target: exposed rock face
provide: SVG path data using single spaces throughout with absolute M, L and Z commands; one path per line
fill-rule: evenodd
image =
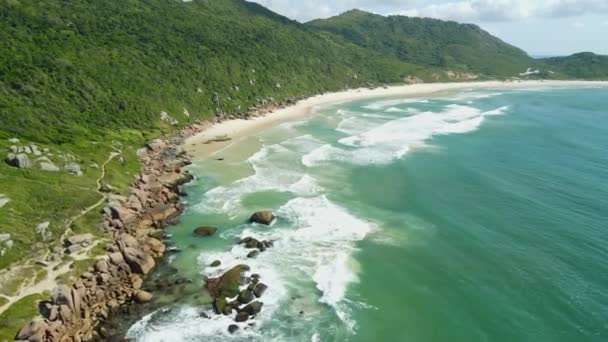
M 195 229 L 194 233 L 196 236 L 203 237 L 207 237 L 215 235 L 216 231 L 217 233 L 217 228 L 215 227 L 200 227 L 196 229 Z
M 64 165 L 64 169 L 68 172 L 75 175 L 80 176 L 83 174 L 81 169 L 80 165 L 79 165 L 75 163 L 68 163 Z
M 52 235 L 50 231 L 49 232 L 50 222 L 43 222 L 45 223 L 40 223 L 35 229 L 36 233 L 40 235 L 42 237 L 43 241 L 47 241 L 51 239 Z
M 263 224 L 266 225 L 270 225 L 275 218 L 274 214 L 270 211 L 260 211 L 253 214 L 250 219 L 250 222 L 255 223 Z
M 42 171 L 53 172 L 59 172 L 60 168 L 53 163 L 53 162 L 47 157 L 36 158 L 35 162 L 39 167 Z

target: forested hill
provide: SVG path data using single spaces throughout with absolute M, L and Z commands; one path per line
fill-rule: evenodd
M 608 56 L 599 55 L 589 52 L 584 52 L 565 57 L 553 57 L 540 60 L 541 64 L 546 66 L 547 70 L 554 70 L 559 73 L 555 77 L 594 79 L 608 79 Z
M 415 71 L 416 67 L 362 48 L 339 39 L 314 32 L 305 26 L 274 13 L 258 5 L 239 0 L 206 1 L 142 0 L 100 1 L 94 0 L 0 0 L 0 111 L 1 131 L 10 136 L 18 136 L 45 143 L 60 143 L 100 133 L 105 129 L 128 128 L 144 129 L 156 124 L 160 112 L 165 111 L 182 123 L 219 112 L 237 112 L 257 103 L 257 99 L 271 96 L 277 100 L 360 85 L 370 81 L 393 82 Z M 191 113 L 190 117 L 184 116 L 184 109 Z
M 365 48 L 376 50 L 404 61 L 422 65 L 440 67 L 458 71 L 498 76 L 513 76 L 531 66 L 531 58 L 523 51 L 502 41 L 475 25 L 424 18 L 416 18 L 401 16 L 383 16 L 356 10 L 352 10 L 341 15 L 327 19 L 314 20 L 308 23 L 309 26 L 331 32 Z
M 426 81 L 516 76 L 528 69 L 545 63 L 530 58 L 522 51 L 501 41 L 474 25 L 399 16 L 384 17 L 359 11 L 351 11 L 337 17 L 301 24 L 272 12 L 259 5 L 240 0 L 131 0 L 113 1 L 79 0 L 0 0 L 0 138 L 16 136 L 43 143 L 66 143 L 77 139 L 103 136 L 104 132 L 128 128 L 142 130 L 159 126 L 160 112 L 166 112 L 181 124 L 220 113 L 243 111 L 269 97 L 277 100 L 375 83 L 400 82 L 405 77 L 414 76 Z M 570 62 L 548 61 L 560 77 L 592 77 L 605 74 L 605 66 L 584 70 Z

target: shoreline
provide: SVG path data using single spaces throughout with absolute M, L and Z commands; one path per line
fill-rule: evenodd
M 148 303 L 155 296 L 142 287 L 144 281 L 166 255 L 167 247 L 164 230 L 184 209 L 180 197 L 185 195 L 182 185 L 194 179 L 187 170 L 192 158 L 204 158 L 230 145 L 233 141 L 206 142 L 223 136 L 237 140 L 273 127 L 281 123 L 302 119 L 312 115 L 317 107 L 373 98 L 405 96 L 427 96 L 450 90 L 492 88 L 511 88 L 608 85 L 606 81 L 528 81 L 516 82 L 488 81 L 486 82 L 437 83 L 406 85 L 372 89 L 363 88 L 314 96 L 298 101 L 292 100 L 266 108 L 255 108 L 253 113 L 233 115 L 203 122 L 199 121 L 149 143 L 146 152 L 141 155 L 141 173 L 134 181 L 127 196 L 109 202 L 103 212 L 104 219 L 103 228 L 112 239 L 105 255 L 72 286 L 58 286 L 49 300 L 41 303 L 39 312 L 43 318 L 35 318 L 18 333 L 18 337 L 24 340 L 44 336 L 53 340 L 64 338 L 88 340 L 103 337 L 103 332 L 99 330 L 112 314 L 122 307 L 138 303 Z
M 536 80 L 532 81 L 493 81 L 442 83 L 426 83 L 407 85 L 400 85 L 374 89 L 362 88 L 323 94 L 310 97 L 296 102 L 292 105 L 258 115 L 248 119 L 236 118 L 217 122 L 196 134 L 186 138 L 182 146 L 189 155 L 194 158 L 202 158 L 211 156 L 241 139 L 266 130 L 283 123 L 295 121 L 309 117 L 314 114 L 316 108 L 348 102 L 377 98 L 405 96 L 409 97 L 428 96 L 435 96 L 442 92 L 470 89 L 496 88 L 511 89 L 534 87 L 557 87 L 580 86 L 608 85 L 608 81 L 571 81 Z

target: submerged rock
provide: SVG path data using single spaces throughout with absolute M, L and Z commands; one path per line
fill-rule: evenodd
M 239 330 L 239 326 L 235 324 L 231 324 L 228 328 L 229 333 L 232 334 L 233 334 Z
M 215 235 L 217 231 L 217 229 L 216 227 L 212 227 L 209 226 L 205 227 L 200 227 L 194 230 L 194 234 L 197 236 L 202 237 L 209 237 Z

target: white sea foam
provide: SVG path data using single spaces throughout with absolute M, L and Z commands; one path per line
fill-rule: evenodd
M 364 108 L 374 110 L 381 110 L 390 107 L 392 107 L 403 104 L 418 103 L 427 103 L 430 101 L 423 99 L 397 99 L 393 100 L 385 100 L 373 102 L 363 107 Z
M 257 192 L 270 191 L 290 192 L 300 196 L 311 196 L 319 193 L 321 189 L 314 178 L 295 169 L 292 165 L 300 163 L 302 156 L 307 154 L 321 146 L 322 142 L 309 135 L 304 135 L 290 139 L 278 144 L 273 144 L 262 148 L 247 160 L 253 170 L 253 174 L 226 186 L 220 186 L 209 191 L 204 195 L 204 199 L 194 208 L 200 211 L 211 212 L 235 213 L 238 209 L 244 195 Z
M 407 110 L 406 109 L 402 109 L 397 107 L 391 107 L 387 109 L 386 108 L 385 112 L 392 113 L 407 112 Z
M 499 96 L 503 94 L 504 93 L 498 92 L 462 92 L 455 95 L 451 96 L 447 98 L 448 100 L 457 101 L 475 100 L 480 99 L 485 99 Z
M 483 112 L 479 109 L 469 106 L 453 104 L 446 106 L 442 112 L 422 112 L 406 117 L 386 122 L 364 132 L 352 135 L 339 140 L 340 146 L 335 146 L 327 144 L 319 147 L 303 157 L 301 162 L 309 168 L 330 160 L 351 162 L 357 164 L 386 163 L 402 157 L 414 147 L 422 146 L 435 135 L 454 134 L 459 134 L 471 132 L 479 128 L 486 116 L 505 114 L 509 108 L 505 106 L 494 110 Z

